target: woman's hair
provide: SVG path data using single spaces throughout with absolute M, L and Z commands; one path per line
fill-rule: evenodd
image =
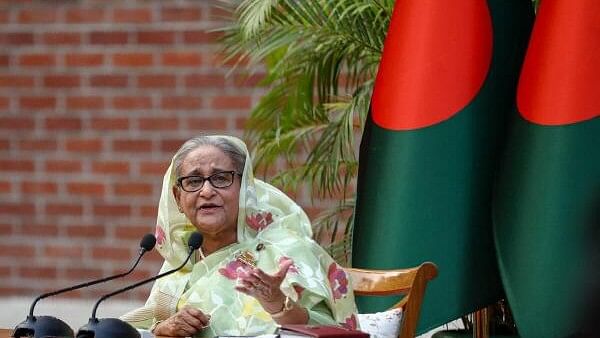
M 181 172 L 181 167 L 186 156 L 195 149 L 201 146 L 213 146 L 219 149 L 229 156 L 233 163 L 236 171 L 242 175 L 245 164 L 246 158 L 245 152 L 238 148 L 236 145 L 226 138 L 218 136 L 211 136 L 201 135 L 190 139 L 183 144 L 176 153 L 173 160 L 176 176 L 180 178 Z

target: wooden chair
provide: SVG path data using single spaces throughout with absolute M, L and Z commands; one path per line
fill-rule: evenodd
M 355 295 L 381 296 L 394 295 L 405 295 L 400 301 L 389 309 L 402 308 L 403 312 L 399 338 L 414 338 L 420 313 L 420 309 L 427 284 L 431 280 L 437 276 L 437 266 L 430 262 L 425 262 L 417 267 L 405 269 L 385 270 L 374 270 L 350 268 L 343 268 L 350 274 Z

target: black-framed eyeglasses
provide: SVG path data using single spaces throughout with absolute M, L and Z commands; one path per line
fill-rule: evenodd
M 233 184 L 235 175 L 242 176 L 234 171 L 224 171 L 222 172 L 218 172 L 206 177 L 202 176 L 194 175 L 179 177 L 177 180 L 177 185 L 185 191 L 188 192 L 194 192 L 199 191 L 203 187 L 205 182 L 208 181 L 215 188 L 225 188 L 230 186 Z

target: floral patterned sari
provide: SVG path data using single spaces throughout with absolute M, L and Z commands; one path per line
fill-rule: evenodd
M 309 219 L 302 209 L 281 191 L 253 177 L 251 159 L 244 143 L 236 138 L 225 136 L 208 136 L 226 138 L 247 155 L 241 184 L 238 220 L 238 242 L 217 251 L 200 260 L 193 259 L 183 270 L 156 281 L 144 307 L 132 311 L 121 318 L 138 328 L 147 329 L 154 323 L 168 318 L 183 306 L 189 304 L 211 315 L 210 325 L 195 336 L 200 337 L 210 337 L 220 335 L 257 335 L 275 332 L 277 325 L 256 299 L 235 290 L 238 270 L 243 264 L 240 255 L 248 256 L 255 262 L 257 267 L 270 274 L 277 272 L 281 260 L 289 258 L 294 262 L 281 286 L 283 293 L 308 310 L 310 324 L 335 324 L 356 328 L 356 309 L 353 294 L 346 274 L 320 246 L 311 239 L 312 233 Z M 161 272 L 180 265 L 187 255 L 186 241 L 195 228 L 183 214 L 179 213 L 171 189 L 176 179 L 172 163 L 164 177 L 156 229 L 158 251 L 165 259 Z

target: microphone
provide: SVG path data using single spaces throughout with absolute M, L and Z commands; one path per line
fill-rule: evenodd
M 123 338 L 141 338 L 140 332 L 128 323 L 116 318 L 104 318 L 100 319 L 96 318 L 96 313 L 98 305 L 103 301 L 108 298 L 127 291 L 158 279 L 178 271 L 182 269 L 187 263 L 192 255 L 201 245 L 204 237 L 198 232 L 193 232 L 188 241 L 189 254 L 181 265 L 173 269 L 152 277 L 104 295 L 96 302 L 93 308 L 91 317 L 86 325 L 79 329 L 76 336 L 78 338 L 112 338 L 116 337 Z
M 26 320 L 16 326 L 12 336 L 16 338 L 23 337 L 29 337 L 40 338 L 45 337 L 74 338 L 73 330 L 63 321 L 57 318 L 50 316 L 33 316 L 35 306 L 39 300 L 52 296 L 108 281 L 125 276 L 131 273 L 138 264 L 141 258 L 146 252 L 150 251 L 154 248 L 156 241 L 154 234 L 146 234 L 140 242 L 140 247 L 137 259 L 130 269 L 126 272 L 76 285 L 55 291 L 46 293 L 39 296 L 34 300 L 30 307 L 29 313 Z

